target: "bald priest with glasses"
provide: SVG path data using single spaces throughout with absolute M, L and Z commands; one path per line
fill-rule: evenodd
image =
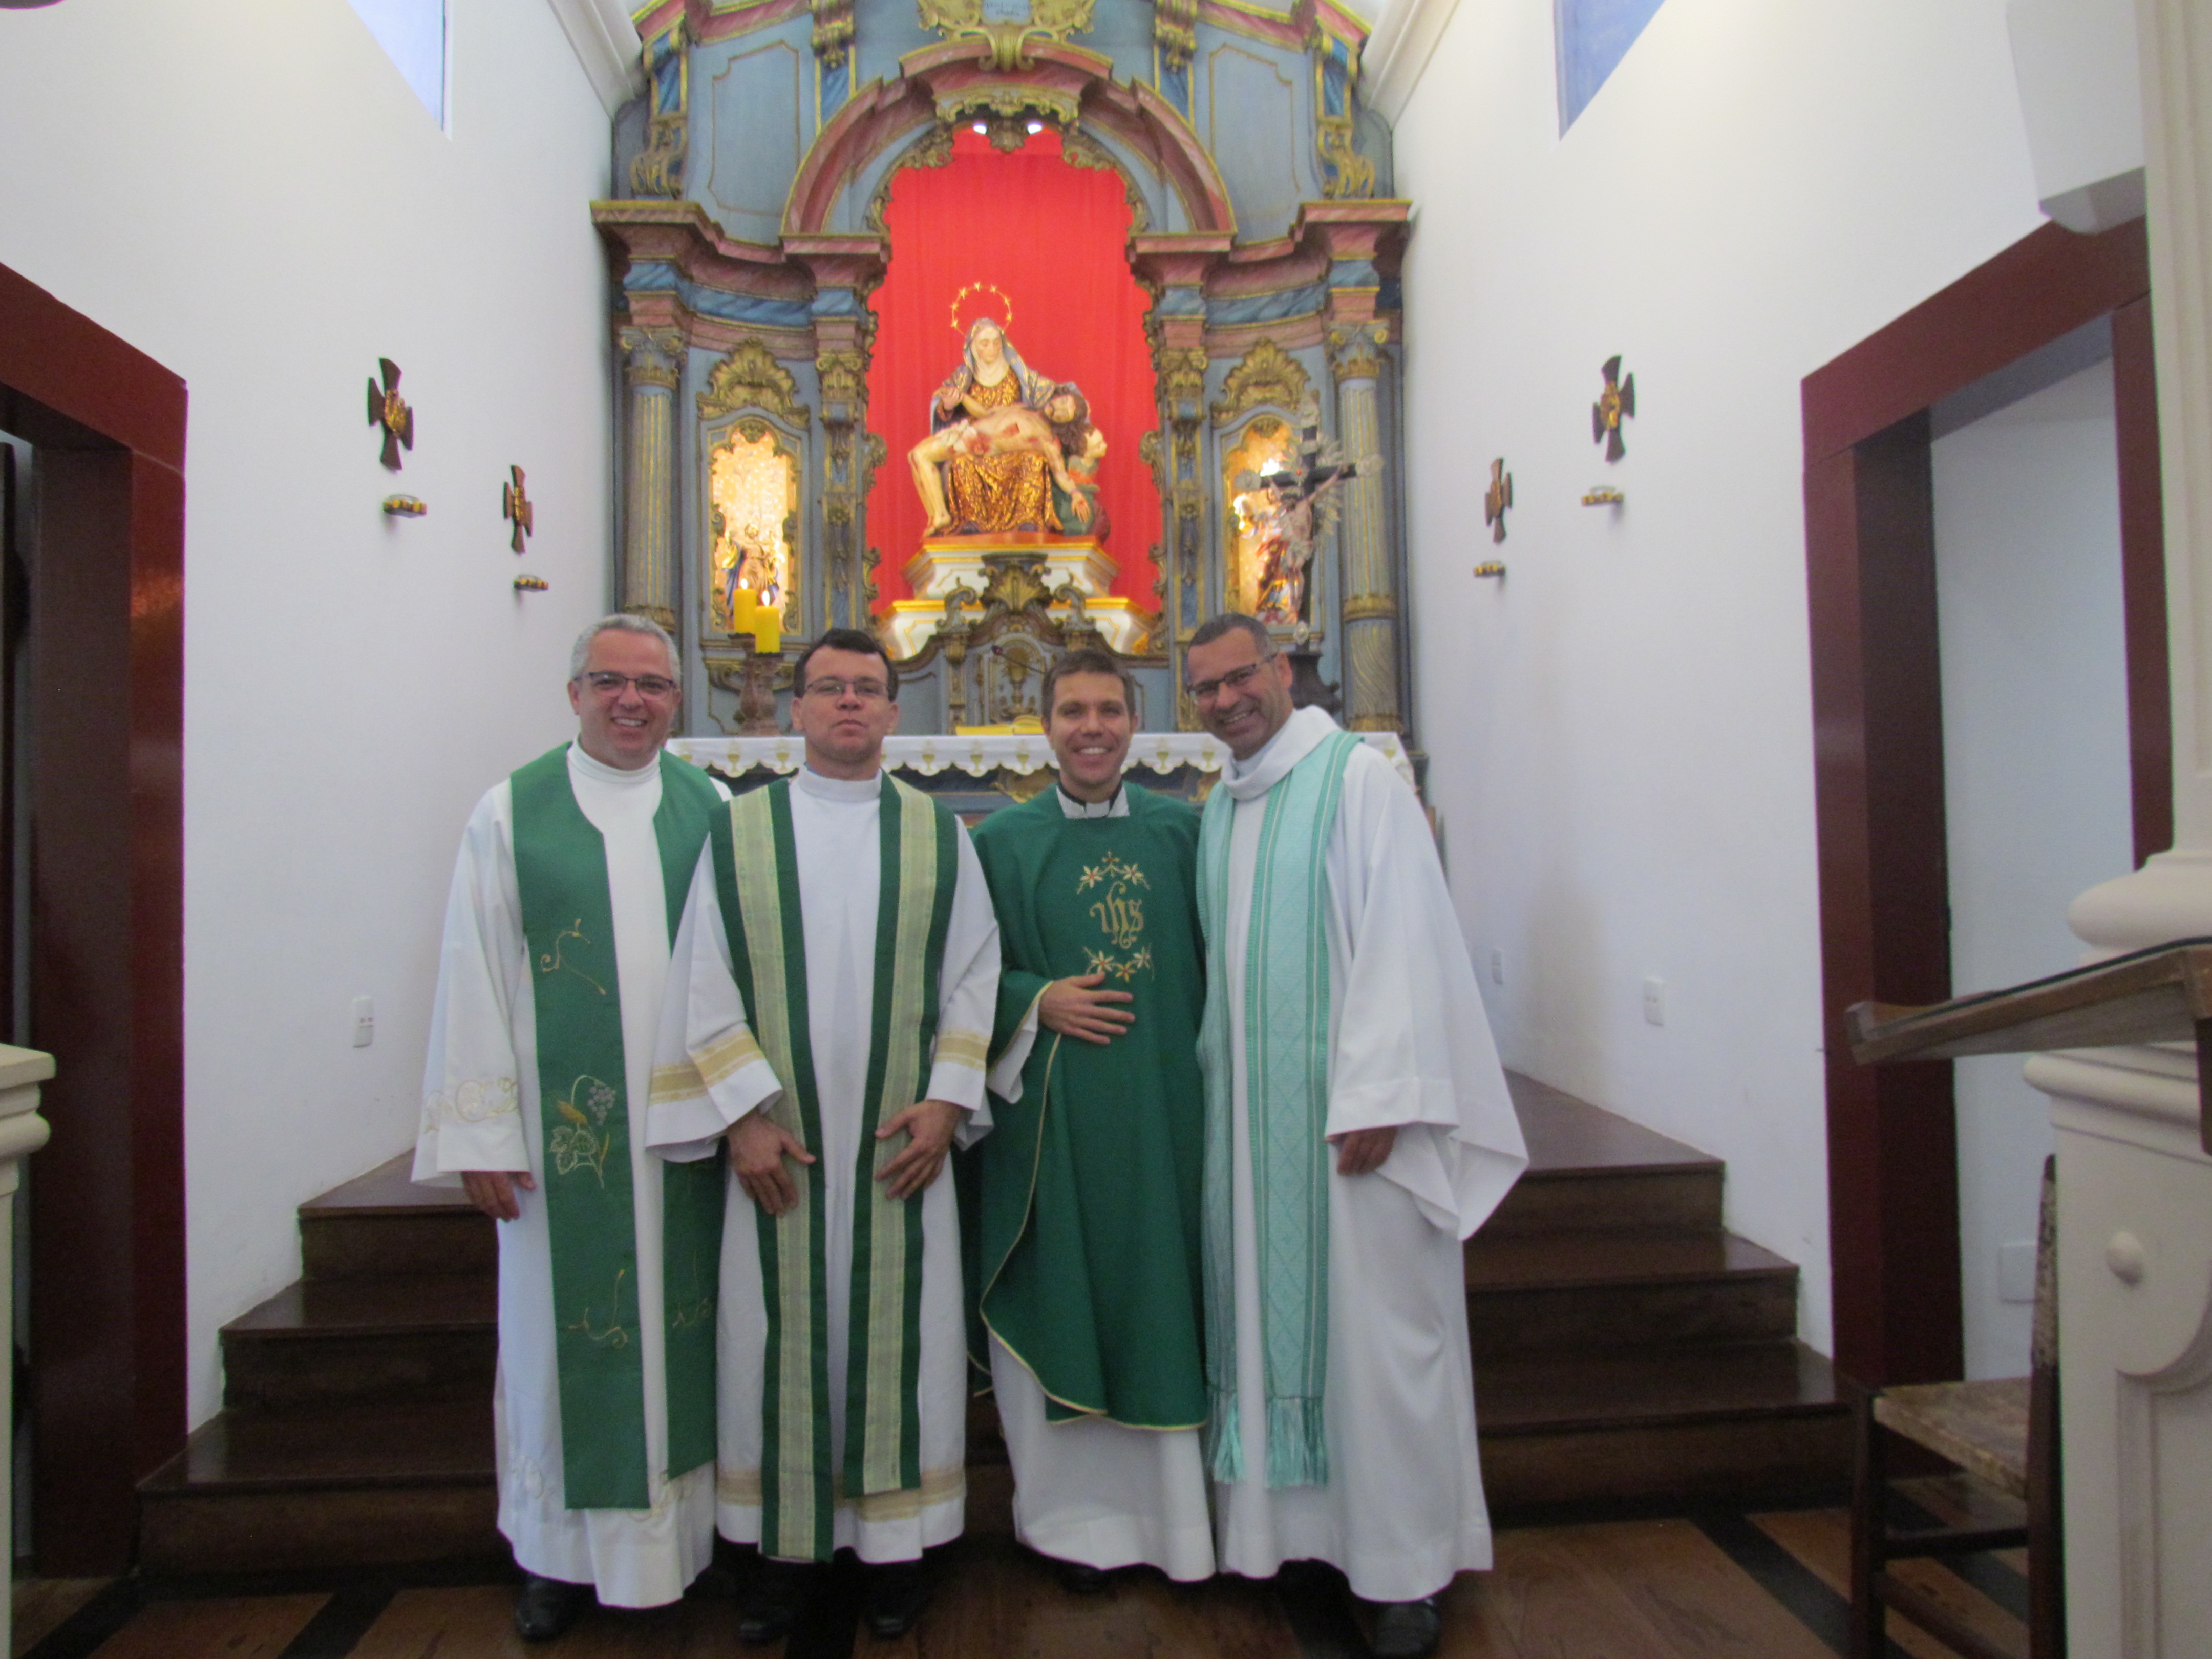
M 943 1167 L 956 1135 L 980 1133 L 1000 963 L 999 933 L 981 869 L 964 830 L 947 809 L 883 771 L 882 743 L 898 721 L 896 671 L 873 635 L 830 629 L 799 658 L 791 708 L 806 762 L 793 775 L 741 795 L 714 815 L 676 942 L 654 1072 L 650 1138 L 675 1154 L 726 1140 L 732 1166 L 721 1256 L 719 1528 L 727 1539 L 758 1545 L 765 1559 L 744 1605 L 739 1635 L 750 1643 L 783 1637 L 825 1584 L 820 1564 L 848 1547 L 864 1563 L 863 1615 L 875 1636 L 894 1638 L 912 1626 L 927 1598 L 921 1551 L 957 1535 L 963 1524 L 966 1363 L 957 1200 Z
M 499 1222 L 497 1437 L 498 1522 L 526 1576 L 514 1616 L 526 1639 L 556 1638 L 591 1601 L 635 1608 L 674 1601 L 710 1559 L 714 1533 L 715 1277 L 723 1217 L 721 1171 L 714 1163 L 665 1164 L 646 1146 L 648 1083 L 675 924 L 712 817 L 727 793 L 662 750 L 681 696 L 673 641 L 650 620 L 616 614 L 588 626 L 573 647 L 568 690 L 578 734 L 488 791 L 469 819 L 450 890 L 413 1176 L 417 1182 L 464 1186 L 472 1203 Z

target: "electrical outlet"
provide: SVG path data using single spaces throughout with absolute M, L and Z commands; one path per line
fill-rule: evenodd
M 1663 1026 L 1666 1023 L 1665 981 L 1659 977 L 1647 977 L 1643 983 L 1643 1002 L 1644 1016 L 1647 1023 L 1654 1026 Z
M 364 996 L 352 1000 L 352 1045 L 357 1048 L 368 1046 L 373 1042 L 374 1035 L 374 1016 L 373 999 Z

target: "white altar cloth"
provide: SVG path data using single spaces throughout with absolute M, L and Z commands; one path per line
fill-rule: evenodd
M 884 741 L 884 762 L 887 769 L 933 777 L 951 767 L 981 780 L 1005 769 L 1020 776 L 1053 766 L 1050 747 L 1042 733 L 998 733 L 988 735 L 893 735 Z M 667 743 L 669 751 L 700 768 L 712 768 L 734 778 L 759 767 L 783 775 L 795 771 L 804 760 L 804 743 L 797 736 L 750 738 L 675 738 Z M 1134 737 L 1127 765 L 1164 775 L 1189 765 L 1208 774 L 1218 773 L 1227 752 L 1220 742 L 1206 732 L 1151 732 Z M 1410 787 L 1414 775 L 1399 735 L 1384 732 L 1356 734 L 1389 759 Z

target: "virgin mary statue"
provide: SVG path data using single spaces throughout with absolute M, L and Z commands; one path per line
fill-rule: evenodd
M 1038 453 L 957 453 L 942 464 L 950 530 L 957 533 L 1062 531 L 1052 495 L 1050 471 L 1046 458 Z M 931 432 L 1015 404 L 1043 410 L 1055 389 L 1054 381 L 1029 369 L 1000 325 L 990 318 L 980 318 L 968 330 L 963 362 L 934 392 L 930 409 Z

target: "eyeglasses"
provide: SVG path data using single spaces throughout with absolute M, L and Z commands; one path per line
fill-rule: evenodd
M 592 671 L 580 676 L 597 694 L 610 697 L 618 696 L 626 687 L 634 686 L 641 696 L 651 701 L 661 701 L 674 696 L 679 689 L 676 682 L 667 678 L 655 675 L 631 676 L 611 671 Z
M 806 695 L 832 699 L 842 699 L 848 693 L 864 702 L 879 701 L 888 697 L 888 688 L 884 682 L 872 679 L 850 680 L 840 678 L 825 678 L 811 680 L 805 690 Z
M 1276 653 L 1271 653 L 1259 661 L 1230 672 L 1218 678 L 1193 684 L 1187 689 L 1194 702 L 1210 702 L 1224 690 L 1239 695 L 1252 684 L 1263 667 L 1276 659 Z

